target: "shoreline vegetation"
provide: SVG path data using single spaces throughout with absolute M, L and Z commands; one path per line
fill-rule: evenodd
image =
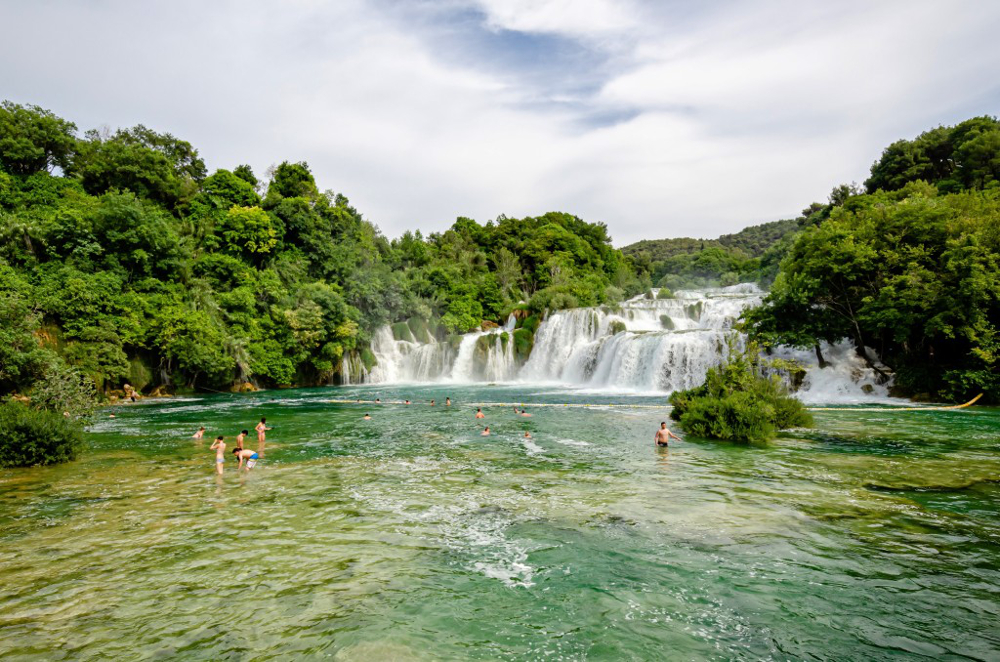
M 746 313 L 742 329 L 764 349 L 777 343 L 815 350 L 822 366 L 821 342 L 849 338 L 866 361 L 902 396 L 962 402 L 982 391 L 985 402 L 1000 402 L 1000 123 L 993 117 L 976 118 L 889 145 L 863 185 L 838 185 L 826 204 L 814 203 L 795 218 L 758 225 L 714 240 L 664 239 L 614 249 L 606 225 L 559 212 L 517 219 L 500 216 L 484 224 L 462 217 L 442 233 L 409 232 L 389 240 L 340 193 L 320 189 L 306 162 L 283 161 L 260 178 L 245 164 L 209 173 L 196 148 L 180 138 L 145 127 L 79 133 L 77 125 L 45 109 L 6 101 L 0 104 L 0 397 L 80 422 L 88 412 L 59 398 L 94 399 L 202 391 L 236 391 L 337 383 L 345 360 L 370 369 L 376 360 L 369 346 L 376 329 L 389 324 L 395 336 L 455 342 L 463 333 L 499 325 L 512 313 L 518 322 L 510 338 L 521 361 L 532 351 L 535 330 L 549 310 L 614 304 L 657 287 L 669 290 L 753 280 L 771 289 L 762 306 Z

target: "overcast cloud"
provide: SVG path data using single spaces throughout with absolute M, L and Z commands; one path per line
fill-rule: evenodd
M 460 215 L 485 220 L 562 210 L 608 224 L 617 246 L 643 238 L 678 236 L 712 237 L 755 223 L 794 216 L 811 201 L 824 200 L 834 185 L 862 180 L 885 144 L 932 127 L 1000 110 L 1000 2 L 966 2 L 625 2 L 606 0 L 517 0 L 218 2 L 0 1 L 0 98 L 40 105 L 76 122 L 81 129 L 142 124 L 192 141 L 211 168 L 250 163 L 258 174 L 282 160 L 308 161 L 321 187 L 342 192 L 390 237 L 409 229 L 444 230 Z

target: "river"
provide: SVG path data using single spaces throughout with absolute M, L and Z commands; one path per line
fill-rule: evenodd
M 774 443 L 753 447 L 691 439 L 658 451 L 651 440 L 665 413 L 662 397 L 616 396 L 550 387 L 438 385 L 306 389 L 168 400 L 116 407 L 88 431 L 89 450 L 79 461 L 55 467 L 0 471 L 0 659 L 152 659 L 241 660 L 294 658 L 350 660 L 599 660 L 998 659 L 1000 655 L 1000 409 L 902 412 L 891 409 L 817 412 L 817 429 L 784 433 Z M 208 437 L 251 428 L 262 414 L 272 426 L 264 462 L 244 476 L 228 461 L 222 479 L 215 478 Z M 485 422 L 473 418 L 475 402 L 528 402 L 532 418 L 516 417 L 510 407 L 487 407 Z M 414 399 L 414 405 L 330 403 L 330 399 Z M 529 403 L 577 403 L 591 407 L 531 407 Z M 189 437 L 200 424 L 209 428 L 204 442 Z M 480 437 L 481 424 L 490 424 L 493 436 Z

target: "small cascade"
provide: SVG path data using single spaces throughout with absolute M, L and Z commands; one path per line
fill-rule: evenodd
M 451 341 L 421 342 L 395 339 L 389 326 L 379 330 L 370 346 L 378 364 L 368 372 L 360 361 L 344 359 L 343 380 L 347 383 L 433 382 L 508 382 L 555 383 L 569 386 L 635 392 L 668 392 L 700 385 L 708 369 L 720 362 L 726 350 L 725 340 L 742 311 L 761 302 L 764 294 L 755 284 L 747 283 L 724 288 L 678 291 L 668 298 L 659 298 L 657 289 L 617 305 L 559 311 L 547 315 L 535 332 L 533 349 L 523 365 L 515 359 L 513 332 L 517 322 L 512 315 L 504 327 L 466 334 Z M 800 361 L 808 369 L 799 391 L 801 398 L 819 401 L 887 397 L 886 387 L 878 384 L 873 373 L 846 342 L 821 348 L 831 365 L 820 370 L 814 352 L 784 349 L 777 354 Z

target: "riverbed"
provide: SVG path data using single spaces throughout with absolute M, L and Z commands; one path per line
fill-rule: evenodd
M 999 659 L 1000 644 L 1000 409 L 900 412 L 892 407 L 816 412 L 817 429 L 787 432 L 774 442 L 755 447 L 686 438 L 665 450 L 653 447 L 653 433 L 667 414 L 662 398 L 619 396 L 542 387 L 434 386 L 303 389 L 146 402 L 103 410 L 87 436 L 89 448 L 80 460 L 62 466 L 0 471 L 0 659 L 73 659 L 600 660 Z M 250 429 L 250 448 L 258 447 L 252 428 L 263 415 L 272 427 L 261 464 L 241 474 L 232 460 L 216 478 L 209 438 Z M 472 417 L 478 402 L 509 404 L 486 406 L 484 421 Z M 531 417 L 516 416 L 510 403 L 526 403 Z M 379 397 L 383 404 L 331 402 Z M 204 441 L 190 439 L 200 424 L 208 428 Z

